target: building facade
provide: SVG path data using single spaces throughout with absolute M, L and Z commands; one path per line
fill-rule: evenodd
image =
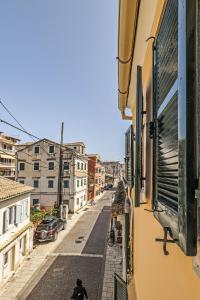
M 102 182 L 101 163 L 101 159 L 99 155 L 97 154 L 89 154 L 88 157 L 88 200 L 91 201 L 95 200 L 95 198 L 101 194 L 102 190 Z
M 17 170 L 16 178 L 19 182 L 33 186 L 34 190 L 31 194 L 31 205 L 43 207 L 49 209 L 58 205 L 60 200 L 58 185 L 59 185 L 58 179 L 61 177 L 61 191 L 63 204 L 67 204 L 70 212 L 75 212 L 87 203 L 87 158 L 85 154 L 81 154 L 77 151 L 70 149 L 66 144 L 61 147 L 60 144 L 54 142 L 46 139 L 44 139 L 34 143 L 26 145 L 28 146 L 23 147 L 17 151 Z M 61 176 L 59 176 L 60 168 L 61 148 L 62 150 L 62 167 Z
M 123 120 L 129 122 L 125 137 L 126 161 L 125 171 L 126 177 L 127 205 L 126 209 L 129 215 L 129 221 L 126 232 L 128 241 L 126 245 L 126 280 L 128 287 L 128 299 L 151 300 L 198 300 L 200 293 L 200 279 L 199 264 L 200 260 L 199 243 L 199 177 L 200 173 L 199 152 L 199 138 L 200 134 L 199 119 L 200 104 L 199 97 L 199 71 L 200 25 L 199 2 L 186 0 L 181 1 L 175 0 L 140 0 L 121 0 L 119 8 L 119 48 L 118 59 L 119 81 L 119 91 L 118 106 Z
M 15 154 L 17 145 L 20 139 L 12 137 L 1 132 L 0 135 L 0 175 L 13 180 L 15 179 Z
M 33 245 L 33 237 L 32 224 L 30 221 L 30 193 L 32 190 L 32 188 L 13 181 L 0 176 L 0 185 L 1 189 L 0 198 L 0 264 L 0 286 L 4 284 L 17 269 L 27 255 L 31 252 Z
M 105 169 L 105 173 L 109 179 L 109 181 L 111 181 L 111 177 L 113 178 L 112 183 L 114 184 L 118 182 L 118 181 L 123 179 L 123 164 L 122 164 L 118 161 L 104 161 L 106 162 L 102 162 L 102 167 L 103 165 Z

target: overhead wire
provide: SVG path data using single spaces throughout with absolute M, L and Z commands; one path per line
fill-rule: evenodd
M 13 155 L 9 153 L 8 153 L 2 149 L 0 149 L 0 154 L 2 152 L 7 155 L 16 159 L 17 158 L 19 157 L 17 155 Z M 23 161 L 24 163 L 34 166 L 34 164 L 26 161 Z M 47 169 L 48 167 L 40 165 L 41 168 L 43 168 Z M 28 155 L 27 152 L 26 154 Z M 31 156 L 30 154 L 29 156 Z
M 21 123 L 22 122 L 19 122 L 16 118 L 10 111 L 3 102 L 1 98 L 0 100 L 0 103 L 2 106 L 6 111 L 16 122 L 22 129 L 23 130 L 27 132 L 27 133 L 35 143 L 37 138 L 37 137 L 33 135 L 29 135 L 25 128 L 24 127 Z M 46 166 L 46 162 L 42 162 L 45 164 Z M 46 151 L 45 149 L 42 150 Z
M 1 122 L 18 130 L 29 135 L 30 136 L 34 137 L 39 140 L 41 140 L 40 138 L 36 136 L 25 130 L 21 129 L 18 127 L 2 119 L 0 119 L 0 123 Z M 82 160 L 80 156 L 72 149 L 66 146 L 62 146 L 65 151 L 65 149 L 68 150 L 74 154 L 74 156 L 75 156 L 82 161 L 85 162 L 85 160 Z M 52 141 L 52 143 L 60 145 L 57 143 Z
M 6 111 L 16 122 L 21 128 L 24 132 L 25 133 L 29 135 L 34 142 L 38 142 L 36 141 L 41 139 L 40 138 L 35 136 L 34 135 L 29 133 L 24 127 L 16 118 L 10 111 L 2 101 L 2 99 L 0 99 L 0 103 L 2 106 Z M 43 149 L 46 154 L 48 154 L 48 153 L 42 146 L 41 149 Z M 4 123 L 8 125 L 8 122 L 4 121 Z M 43 162 L 46 166 L 46 162 L 43 161 Z M 13 124 L 12 128 L 14 126 Z M 56 162 L 58 163 L 57 160 Z
M 28 135 L 36 142 L 35 139 L 38 140 L 38 141 L 42 139 L 40 138 L 35 135 L 34 135 L 26 130 L 22 125 L 14 116 L 8 109 L 2 101 L 0 98 L 0 103 L 8 113 L 17 123 L 21 128 L 18 127 L 2 119 L 0 119 L 0 122 L 5 124 L 11 127 L 24 133 Z M 85 160 L 82 160 L 80 156 L 72 149 L 66 146 L 63 146 L 63 148 L 70 151 L 71 152 L 73 152 L 74 156 L 81 160 L 83 162 L 85 162 Z M 46 150 L 41 147 L 45 152 L 46 153 L 49 155 L 49 154 Z M 58 163 L 59 165 L 59 161 L 55 160 L 57 164 Z M 58 144 L 54 142 L 52 142 L 55 144 Z M 45 165 L 45 162 L 44 163 Z

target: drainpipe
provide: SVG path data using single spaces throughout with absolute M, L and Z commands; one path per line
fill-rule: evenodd
M 127 116 L 124 111 L 121 111 L 121 115 L 123 120 L 132 120 L 133 116 Z

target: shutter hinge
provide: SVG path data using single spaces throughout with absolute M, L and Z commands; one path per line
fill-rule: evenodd
M 149 122 L 149 138 L 152 139 L 154 138 L 155 127 L 155 123 L 156 122 L 153 121 Z

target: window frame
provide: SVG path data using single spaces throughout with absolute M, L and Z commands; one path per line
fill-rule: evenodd
M 25 171 L 25 166 L 25 162 L 19 162 L 19 171 Z M 22 164 L 24 167 L 22 169 L 21 166 Z
M 37 179 L 33 179 L 33 187 L 35 188 L 39 188 L 39 180 Z M 37 183 L 35 186 L 36 181 Z
M 48 181 L 48 190 L 50 187 L 50 189 L 54 188 L 54 180 L 50 179 Z M 52 183 L 52 187 L 51 184 L 50 183 Z
M 50 144 L 48 147 L 48 153 L 50 154 L 54 154 L 55 152 L 55 145 L 54 144 Z M 50 151 L 51 148 L 53 148 L 53 151 Z
M 52 171 L 53 169 L 54 171 L 55 165 L 54 161 L 49 161 L 48 164 L 48 170 Z M 50 164 L 52 164 L 53 168 L 50 168 Z
M 63 186 L 65 189 L 69 188 L 69 180 L 65 179 L 63 182 Z M 68 186 L 65 186 L 65 184 L 66 182 L 67 184 L 66 185 Z
M 40 162 L 38 160 L 37 162 L 33 162 L 33 170 L 36 171 L 40 171 Z M 34 166 L 38 165 L 38 169 Z
M 187 256 L 192 256 L 196 255 L 197 249 L 197 206 L 195 198 L 195 192 L 197 182 L 196 173 L 196 129 L 195 110 L 196 88 L 196 66 L 195 62 L 196 48 L 195 38 L 196 20 L 196 3 L 187 0 L 183 0 L 182 5 L 178 5 L 178 62 L 177 89 L 178 97 L 177 101 L 178 105 L 178 131 L 177 129 L 178 137 L 178 209 L 176 211 L 164 203 L 160 202 L 157 197 L 156 158 L 157 153 L 156 149 L 158 124 L 157 120 L 159 115 L 163 110 L 156 108 L 157 98 L 156 88 L 157 84 L 157 38 L 168 6 L 166 6 L 153 48 L 153 101 L 152 105 L 155 131 L 154 130 L 153 149 L 153 207 L 154 215 L 160 224 L 165 228 L 170 228 L 171 236 Z M 166 98 L 172 90 L 172 85 L 167 94 Z M 167 105 L 168 106 L 171 104 L 172 98 Z M 167 5 L 171 2 L 168 0 Z M 164 98 L 163 102 L 167 103 Z
M 39 155 L 40 153 L 40 146 L 38 145 L 36 146 L 34 146 L 34 153 L 35 155 Z M 38 147 L 39 151 L 37 153 L 36 150 Z

